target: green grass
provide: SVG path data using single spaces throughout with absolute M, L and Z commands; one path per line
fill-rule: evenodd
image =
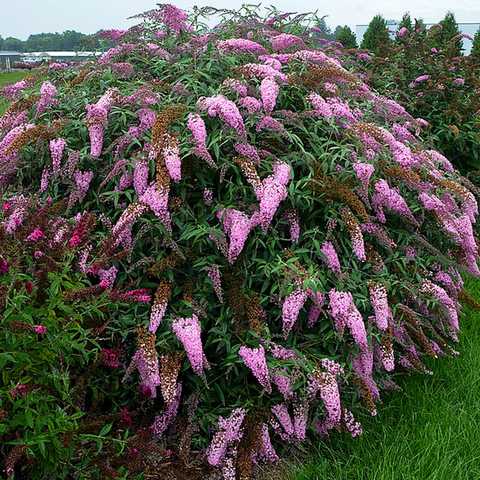
M 23 71 L 13 71 L 11 72 L 6 72 L 0 73 L 0 89 L 4 87 L 5 85 L 16 82 L 24 78 L 29 72 Z M 0 115 L 4 112 L 8 105 L 8 101 L 0 95 Z
M 403 392 L 391 394 L 385 398 L 377 417 L 363 420 L 364 434 L 354 441 L 343 434 L 334 433 L 327 442 L 320 442 L 310 450 L 309 454 L 267 477 L 290 480 L 480 480 L 480 313 L 466 308 L 462 323 L 461 341 L 458 348 L 461 354 L 457 359 L 445 358 L 432 362 L 433 376 L 411 376 L 400 381 Z M 480 298 L 480 281 L 468 281 L 469 292 L 476 298 Z
M 2 87 L 7 84 L 16 82 L 24 78 L 28 73 L 28 72 L 21 70 L 23 71 L 18 71 L 6 72 L 0 73 L 0 87 Z

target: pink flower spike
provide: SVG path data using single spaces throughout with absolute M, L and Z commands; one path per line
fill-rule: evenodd
M 151 398 L 156 398 L 156 387 L 161 384 L 159 370 L 158 356 L 155 347 L 155 337 L 153 334 L 149 333 L 145 340 L 147 341 L 141 344 L 135 353 L 128 368 L 125 373 L 124 380 L 129 377 L 132 372 L 136 369 L 138 370 L 141 382 L 139 387 L 141 392 L 145 395 Z
M 225 209 L 217 212 L 217 217 L 222 220 L 225 233 L 229 236 L 228 261 L 233 264 L 242 251 L 249 234 L 253 227 L 251 218 L 242 212 L 234 209 Z
M 174 182 L 179 182 L 181 178 L 181 163 L 179 147 L 178 142 L 175 138 L 170 136 L 171 141 L 167 142 L 167 145 L 162 152 L 164 157 L 166 167 L 170 177 Z
M 252 114 L 258 112 L 262 108 L 262 104 L 259 100 L 254 97 L 250 96 L 246 96 L 246 97 L 241 98 L 238 103 L 243 108 L 250 114 Z
M 260 203 L 260 210 L 256 216 L 263 230 L 266 231 L 272 221 L 274 216 L 282 201 L 286 200 L 288 192 L 287 191 L 287 187 L 290 177 L 290 167 L 288 164 L 281 162 L 276 162 L 273 167 L 273 174 L 262 180 L 261 185 L 257 188 L 255 193 Z
M 148 164 L 145 160 L 139 160 L 135 165 L 133 176 L 133 183 L 135 191 L 139 197 L 144 194 L 147 188 L 148 184 L 148 177 L 149 173 Z
M 386 290 L 384 286 L 380 284 L 371 283 L 369 286 L 370 298 L 371 303 L 375 313 L 375 321 L 377 326 L 380 330 L 385 331 L 388 327 L 389 321 L 393 320 L 392 319 L 392 314 L 388 302 L 387 294 Z
M 274 405 L 271 409 L 272 413 L 274 414 L 278 423 L 274 420 L 273 425 L 277 432 L 283 440 L 287 440 L 294 436 L 295 432 L 294 425 L 292 419 L 289 414 L 287 405 L 285 403 Z
M 339 260 L 335 249 L 332 243 L 327 241 L 322 244 L 321 251 L 325 257 L 325 261 L 328 267 L 337 275 L 341 273 L 341 268 Z
M 371 349 L 366 349 L 360 352 L 353 358 L 352 365 L 355 372 L 363 381 L 365 385 L 368 389 L 374 400 L 378 400 L 380 396 L 378 388 L 373 378 L 373 353 Z M 374 410 L 371 412 L 373 416 L 376 414 L 376 410 Z
M 266 52 L 265 48 L 261 45 L 253 41 L 247 39 L 241 38 L 232 38 L 227 40 L 218 42 L 217 45 L 218 50 L 223 53 L 247 53 L 259 55 L 267 53 Z
M 298 243 L 300 236 L 300 227 L 299 218 L 298 214 L 296 210 L 289 210 L 285 213 L 285 217 L 289 224 L 290 240 L 294 243 Z
M 218 265 L 212 265 L 207 268 L 208 276 L 211 281 L 213 285 L 214 291 L 220 303 L 223 303 L 223 293 L 221 281 L 221 273 Z
M 267 114 L 271 114 L 275 107 L 276 102 L 279 92 L 279 87 L 277 83 L 273 78 L 267 77 L 262 80 L 260 87 L 260 92 L 264 109 Z
M 160 438 L 170 425 L 176 417 L 178 412 L 178 409 L 180 405 L 182 389 L 182 384 L 178 382 L 176 389 L 175 397 L 166 407 L 165 411 L 161 415 L 155 416 L 154 422 L 151 428 L 153 434 L 156 438 Z
M 229 445 L 240 440 L 243 435 L 242 425 L 246 414 L 246 411 L 242 408 L 235 408 L 228 418 L 219 417 L 218 426 L 218 430 L 215 434 L 207 450 L 207 461 L 212 466 L 219 466 L 222 462 L 226 454 L 227 448 Z
M 296 46 L 300 48 L 304 46 L 304 41 L 299 37 L 295 35 L 284 33 L 274 36 L 270 40 L 273 50 L 278 51 L 283 51 Z
M 327 413 L 327 417 L 324 425 L 327 430 L 332 428 L 340 423 L 341 413 L 341 406 L 340 395 L 337 381 L 334 375 L 328 372 L 322 372 L 320 375 L 320 387 L 319 392 Z
M 159 190 L 154 182 L 145 191 L 143 195 L 139 199 L 141 203 L 149 207 L 152 211 L 161 221 L 168 232 L 171 232 L 171 220 L 170 213 L 168 210 L 168 203 L 169 193 L 168 189 Z
M 9 270 L 9 265 L 8 261 L 4 260 L 5 259 L 0 258 L 0 274 L 7 274 Z
M 292 397 L 293 393 L 290 378 L 286 373 L 280 371 L 279 373 L 275 373 L 272 377 L 272 381 L 275 385 L 286 401 L 287 401 Z
M 246 133 L 242 117 L 235 103 L 229 100 L 221 94 L 216 96 L 199 98 L 198 105 L 202 110 L 206 110 L 210 117 L 218 117 L 227 125 L 236 131 L 240 136 L 244 137 Z
M 32 242 L 36 242 L 43 238 L 44 236 L 44 232 L 39 228 L 35 228 L 26 239 L 28 241 Z
M 293 410 L 294 412 L 293 420 L 295 437 L 299 441 L 304 441 L 306 437 L 306 433 L 308 418 L 309 409 L 309 405 L 307 401 L 302 401 L 294 404 Z
M 450 333 L 451 336 L 454 341 L 458 341 L 459 324 L 458 315 L 458 305 L 453 301 L 445 290 L 441 287 L 428 280 L 425 280 L 420 287 L 420 293 L 430 295 L 437 300 L 446 312 L 449 321 Z
M 120 365 L 120 352 L 118 349 L 106 348 L 102 348 L 100 354 L 100 358 L 104 366 L 113 369 L 117 369 Z
M 61 162 L 64 150 L 66 145 L 66 141 L 62 138 L 60 138 L 51 140 L 49 144 L 52 161 L 52 167 L 53 175 L 58 175 L 61 166 Z
M 100 283 L 99 284 L 102 288 L 106 289 L 108 288 L 112 288 L 116 278 L 118 271 L 118 270 L 114 265 L 107 270 L 103 269 L 98 270 L 98 274 L 100 279 Z
M 345 327 L 348 327 L 355 341 L 360 347 L 363 350 L 368 349 L 368 343 L 366 331 L 362 316 L 353 302 L 353 295 L 349 292 L 339 292 L 334 289 L 329 291 L 330 309 L 330 314 L 334 320 L 336 330 L 341 334 L 342 334 Z
M 299 288 L 286 297 L 283 303 L 282 310 L 283 331 L 284 337 L 288 336 L 298 317 L 299 313 L 303 306 L 307 298 L 307 292 L 304 290 Z
M 345 409 L 343 414 L 343 418 L 345 425 L 345 427 L 349 433 L 350 433 L 353 438 L 360 436 L 363 432 L 362 425 L 357 421 L 356 420 L 353 415 L 350 411 Z
M 269 463 L 273 463 L 278 462 L 279 458 L 271 442 L 268 425 L 264 423 L 262 425 L 262 439 L 261 446 L 257 454 L 261 459 Z
M 365 191 L 367 191 L 370 179 L 375 169 L 373 165 L 366 163 L 359 163 L 361 162 L 353 164 L 353 169 L 357 177 L 361 182 Z
M 42 83 L 40 90 L 40 98 L 37 104 L 37 115 L 44 113 L 47 108 L 55 103 L 55 98 L 57 94 L 57 89 L 50 81 L 46 81 Z
M 266 391 L 267 393 L 271 393 L 272 389 L 270 381 L 270 376 L 266 360 L 264 347 L 260 345 L 258 348 L 250 348 L 243 346 L 239 349 L 239 354 L 245 364 L 251 371 L 254 376 Z
M 172 329 L 178 339 L 183 345 L 195 374 L 201 375 L 207 366 L 204 356 L 201 338 L 201 327 L 197 316 L 194 313 L 191 318 L 177 318 L 172 324 Z

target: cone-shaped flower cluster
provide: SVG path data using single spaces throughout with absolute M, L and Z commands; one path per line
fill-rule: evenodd
M 195 314 L 188 318 L 180 318 L 175 320 L 172 325 L 172 330 L 182 344 L 185 350 L 193 370 L 200 376 L 207 365 L 203 351 L 201 337 L 201 329 L 200 322 Z

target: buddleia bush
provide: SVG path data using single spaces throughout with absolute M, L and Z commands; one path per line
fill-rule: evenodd
M 97 453 L 73 456 L 70 462 L 103 477 L 143 472 L 180 478 L 251 478 L 256 465 L 276 461 L 287 445 L 295 445 L 314 435 L 327 436 L 338 430 L 357 437 L 361 432 L 361 415 L 375 415 L 383 390 L 396 389 L 395 377 L 407 371 L 431 373 L 424 359 L 456 354 L 452 345 L 458 340 L 462 272 L 478 275 L 476 238 L 473 230 L 478 206 L 469 182 L 455 171 L 448 159 L 422 142 L 424 119 L 414 117 L 396 102 L 372 91 L 355 71 L 341 64 L 349 58 L 338 43 L 317 39 L 314 17 L 273 12 L 264 18 L 254 9 L 237 12 L 200 9 L 189 15 L 169 4 L 139 15 L 140 23 L 126 31 L 102 32 L 117 44 L 93 62 L 77 66 L 51 64 L 46 81 L 30 81 L 7 88 L 12 104 L 0 120 L 0 175 L 4 200 L 1 222 L 3 272 L 31 273 L 41 261 L 45 272 L 68 264 L 78 281 L 50 293 L 63 302 L 102 303 L 103 330 L 86 332 L 99 349 L 121 349 L 123 381 L 112 387 L 109 369 L 100 372 L 96 385 L 110 385 L 112 402 L 91 402 L 77 407 L 87 418 L 108 419 L 111 425 L 94 437 L 79 437 L 80 452 L 96 441 Z M 43 472 L 44 465 L 19 425 L 5 453 L 11 473 L 24 454 L 30 460 L 30 472 Z M 17 282 L 2 282 L 7 305 L 20 291 Z M 130 411 L 128 430 L 110 417 L 123 409 Z M 121 448 L 105 447 L 97 441 L 112 429 L 110 443 Z M 221 22 L 213 29 L 202 23 L 211 13 Z M 9 397 L 3 408 L 7 419 L 17 398 Z M 4 314 L 3 327 L 11 328 L 14 317 Z M 34 290 L 43 277 L 30 276 Z M 36 348 L 50 349 L 42 336 Z M 85 357 L 93 372 L 98 367 Z
M 480 141 L 479 131 L 480 119 L 479 115 L 480 107 L 478 94 L 480 87 L 479 78 L 479 64 L 474 54 L 462 57 L 459 53 L 463 37 L 470 37 L 465 34 L 449 34 L 438 25 L 427 31 L 422 23 L 416 22 L 415 27 L 407 28 L 408 23 L 398 30 L 395 43 L 389 48 L 369 58 L 361 54 L 355 56 L 356 65 L 351 67 L 362 71 L 367 77 L 366 82 L 377 91 L 400 102 L 412 115 L 422 117 L 430 123 L 430 131 L 435 147 L 450 159 L 454 165 L 464 173 L 477 178 L 480 164 L 480 159 L 478 154 Z M 439 32 L 448 36 L 439 43 Z

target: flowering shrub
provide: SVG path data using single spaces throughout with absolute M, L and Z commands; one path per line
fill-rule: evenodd
M 115 472 L 140 470 L 131 454 L 141 437 L 129 436 L 129 429 L 134 423 L 137 412 L 128 408 L 135 405 L 137 409 L 141 402 L 128 402 L 129 391 L 120 388 L 127 358 L 125 347 L 121 342 L 121 331 L 133 327 L 133 316 L 111 323 L 111 316 L 125 304 L 119 294 L 108 288 L 111 271 L 99 271 L 102 282 L 92 287 L 78 267 L 76 256 L 66 238 L 74 238 L 76 226 L 59 225 L 61 205 L 48 205 L 39 209 L 22 198 L 23 220 L 13 236 L 2 231 L 0 266 L 0 306 L 2 314 L 0 365 L 2 372 L 0 387 L 0 434 L 2 438 L 1 452 L 7 477 L 17 473 L 28 478 L 45 478 L 46 474 L 55 473 L 56 478 L 66 478 L 73 470 L 88 472 L 96 478 L 109 477 Z M 166 458 L 163 448 L 156 446 L 158 456 Z M 8 213 L 12 205 L 5 201 L 2 209 Z M 101 459 L 105 454 L 110 456 L 108 465 Z M 84 222 L 84 232 L 88 234 L 91 228 Z M 148 446 L 148 437 L 140 441 Z M 23 455 L 27 458 L 26 466 L 22 460 Z
M 410 28 L 404 27 L 398 32 L 396 41 L 387 48 L 383 47 L 381 55 L 371 57 L 368 62 L 355 60 L 355 68 L 363 71 L 370 86 L 385 95 L 394 98 L 407 108 L 412 115 L 428 120 L 433 144 L 459 168 L 464 172 L 473 170 L 478 171 L 480 166 L 479 148 L 480 144 L 480 104 L 479 97 L 480 85 L 479 78 L 480 66 L 477 56 L 459 56 L 458 52 L 461 44 L 461 34 L 439 42 L 437 38 L 439 31 L 445 36 L 448 32 L 439 26 L 433 27 L 427 32 L 420 22 L 414 28 L 410 22 Z
M 66 425 L 50 427 L 49 448 L 59 449 L 58 439 L 72 431 L 72 444 L 97 454 L 63 451 L 65 470 L 84 471 L 96 479 L 140 472 L 200 478 L 221 474 L 225 479 L 250 478 L 256 464 L 276 461 L 283 444 L 301 443 L 308 435 L 329 435 L 334 429 L 360 435 L 359 415 L 374 415 L 383 390 L 395 388 L 394 376 L 406 371 L 429 372 L 423 358 L 456 353 L 451 344 L 457 340 L 463 271 L 479 275 L 474 225 L 478 206 L 469 184 L 444 156 L 423 143 L 420 136 L 426 122 L 369 88 L 355 72 L 341 65 L 345 54 L 336 41 L 318 46 L 306 16 L 274 15 L 264 19 L 225 12 L 221 24 L 209 31 L 198 19 L 210 9 L 197 10 L 191 16 L 169 4 L 140 15 L 144 22 L 111 38 L 119 42 L 95 63 L 51 71 L 39 94 L 20 94 L 1 119 L 0 174 L 3 202 L 1 217 L 1 256 L 5 332 L 12 332 L 21 321 L 21 334 L 6 333 L 2 342 L 15 342 L 17 352 L 1 391 L 23 390 L 7 397 L 3 449 L 8 474 L 26 468 L 33 479 L 48 471 L 49 463 L 42 460 L 47 444 L 39 446 L 46 427 L 9 420 L 24 406 L 15 402 L 46 395 L 51 385 L 58 391 L 51 401 L 66 412 Z M 86 402 L 75 406 L 70 385 L 80 389 L 84 371 L 92 385 Z M 28 280 L 39 298 L 30 301 L 18 279 Z M 97 419 L 86 436 L 79 418 Z M 56 336 L 63 336 L 52 352 L 48 345 Z M 53 380 L 63 373 L 65 380 L 60 386 Z M 36 370 L 45 372 L 35 380 L 31 378 Z M 102 323 L 91 329 L 89 318 Z

